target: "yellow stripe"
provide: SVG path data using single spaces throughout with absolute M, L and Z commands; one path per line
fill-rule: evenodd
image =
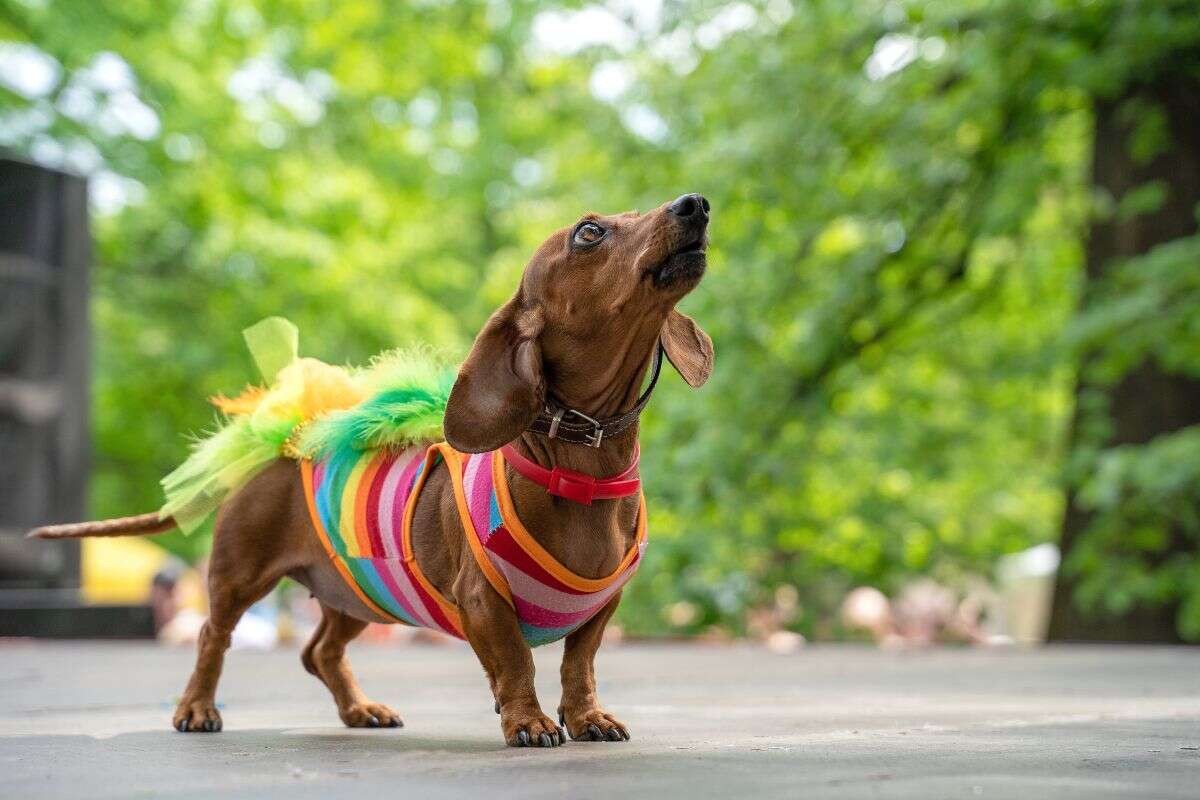
M 498 457 L 493 457 L 493 477 L 494 489 L 504 525 L 521 548 L 544 569 L 560 581 L 574 589 L 584 592 L 595 592 L 603 590 L 613 583 L 637 557 L 639 546 L 646 537 L 646 515 L 644 495 L 639 494 L 639 505 L 636 540 L 618 567 L 607 576 L 596 579 L 589 579 L 577 575 L 562 565 L 535 540 L 522 525 L 511 500 L 502 453 L 497 450 Z
M 356 493 L 362 477 L 370 459 L 364 458 L 359 458 L 344 484 L 338 523 L 340 535 L 346 547 L 347 555 L 351 557 L 369 557 L 369 548 L 362 548 L 355 530 Z

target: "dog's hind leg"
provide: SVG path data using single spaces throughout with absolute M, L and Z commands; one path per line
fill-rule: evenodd
M 182 732 L 213 732 L 222 730 L 222 721 L 215 703 L 215 693 L 223 665 L 224 655 L 229 646 L 233 630 L 246 609 L 263 597 L 276 585 L 281 576 L 277 575 L 245 584 L 222 578 L 218 572 L 210 570 L 210 615 L 200 632 L 196 665 L 173 717 L 173 727 Z
M 281 459 L 250 481 L 245 488 L 230 499 L 218 514 L 208 572 L 209 616 L 200 633 L 195 668 L 174 714 L 173 727 L 182 732 L 221 731 L 222 721 L 215 704 L 215 693 L 233 630 L 246 609 L 269 593 L 284 575 L 302 565 L 310 556 L 303 547 L 311 537 L 304 528 L 306 521 L 299 475 L 294 463 Z
M 366 623 L 321 603 L 322 619 L 312 637 L 302 652 L 302 661 L 307 671 L 319 678 L 329 689 L 337 705 L 340 718 L 349 727 L 402 727 L 403 723 L 398 713 L 385 705 L 370 701 L 360 688 L 352 672 L 345 653 L 346 645 L 364 630 Z
M 301 662 L 307 672 L 323 681 L 323 680 L 315 662 L 313 654 L 316 646 L 318 644 L 328 627 L 328 619 L 324 612 L 324 607 L 322 604 L 322 616 L 311 636 L 301 653 Z

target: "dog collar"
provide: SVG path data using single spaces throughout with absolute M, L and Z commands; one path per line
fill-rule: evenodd
M 589 506 L 593 500 L 622 498 L 636 494 L 640 491 L 640 478 L 637 473 L 640 459 L 640 447 L 635 443 L 632 463 L 620 474 L 604 478 L 598 478 L 558 466 L 548 469 L 523 456 L 511 445 L 504 445 L 500 450 L 505 461 L 524 477 L 544 487 L 549 494 Z
M 624 432 L 635 422 L 649 401 L 660 375 L 664 353 L 662 342 L 658 341 L 654 354 L 650 382 L 630 411 L 612 417 L 597 419 L 575 409 L 567 408 L 548 398 L 542 411 L 529 426 L 527 430 L 569 443 L 584 444 L 598 449 L 603 441 Z

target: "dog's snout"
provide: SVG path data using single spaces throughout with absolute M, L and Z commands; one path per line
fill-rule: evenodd
M 706 198 L 697 193 L 689 193 L 679 197 L 668 206 L 668 211 L 674 215 L 688 221 L 707 221 L 710 209 L 710 205 Z

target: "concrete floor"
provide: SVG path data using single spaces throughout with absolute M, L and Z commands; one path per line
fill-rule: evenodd
M 628 645 L 603 649 L 599 659 L 602 698 L 634 735 L 630 743 L 573 743 L 551 750 L 505 748 L 482 673 L 465 646 L 353 647 L 353 661 L 369 694 L 400 709 L 408 727 L 398 730 L 349 730 L 341 727 L 323 687 L 300 668 L 297 651 L 232 652 L 220 694 L 225 733 L 181 735 L 168 728 L 172 707 L 190 669 L 191 652 L 140 644 L 0 642 L 0 797 L 179 798 L 437 797 L 606 798 L 636 797 L 1127 798 L 1199 798 L 1200 794 L 1200 648 L 1054 648 L 1038 651 L 943 650 L 890 655 L 864 648 L 821 646 L 783 657 L 749 646 Z M 557 648 L 537 651 L 542 704 L 551 713 L 557 703 Z

